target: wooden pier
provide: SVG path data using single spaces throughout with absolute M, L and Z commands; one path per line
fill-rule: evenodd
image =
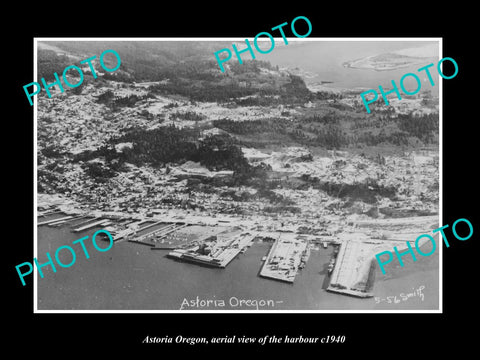
M 302 256 L 307 249 L 308 243 L 306 240 L 296 238 L 295 234 L 280 234 L 272 246 L 266 259 L 263 264 L 262 268 L 259 275 L 263 277 L 290 283 L 293 283 L 302 262 Z
M 58 221 L 68 220 L 73 218 L 73 216 L 64 216 L 66 217 L 59 218 L 48 220 L 41 222 L 37 223 L 37 226 L 46 225 L 53 223 L 60 222 Z
M 330 283 L 327 289 L 327 291 L 339 293 L 359 297 L 371 297 L 374 295 L 367 290 L 368 279 L 370 274 L 371 259 L 365 262 L 365 266 L 359 267 L 359 257 L 361 253 L 361 248 L 366 246 L 365 244 L 355 241 L 346 241 L 340 245 L 340 249 L 336 258 L 335 266 L 330 278 Z
M 95 222 L 82 226 L 76 228 L 71 231 L 76 232 L 80 232 L 97 226 L 101 226 L 106 225 L 110 223 L 110 220 L 105 219 L 101 219 L 101 220 Z

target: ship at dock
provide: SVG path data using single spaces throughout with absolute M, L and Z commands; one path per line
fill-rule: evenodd
M 299 267 L 299 269 L 303 269 L 306 265 L 310 256 L 311 250 L 310 245 L 307 244 L 307 245 L 301 256 Z
M 335 266 L 335 258 L 331 258 L 327 268 L 328 272 L 328 273 L 330 276 L 333 271 Z
M 244 253 L 250 246 L 256 236 L 257 235 L 251 233 L 237 230 L 235 233 L 228 233 L 228 237 L 224 234 L 220 234 L 216 236 L 210 237 L 204 241 L 187 246 L 181 249 L 176 249 L 170 252 L 167 256 L 176 260 L 199 264 L 213 267 L 224 268 L 237 256 L 241 253 Z

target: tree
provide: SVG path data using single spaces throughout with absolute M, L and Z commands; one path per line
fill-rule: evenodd
M 217 135 L 211 135 L 202 140 L 199 147 L 197 155 L 196 155 L 201 164 L 216 170 L 235 170 L 244 172 L 250 168 L 250 167 L 240 148 L 233 143 L 233 138 L 226 134 L 221 134 Z

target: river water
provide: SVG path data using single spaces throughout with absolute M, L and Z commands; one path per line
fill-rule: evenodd
M 387 88 L 392 88 L 391 80 L 395 80 L 397 84 L 403 75 L 410 72 L 417 74 L 422 81 L 422 90 L 430 90 L 434 95 L 438 90 L 438 84 L 431 86 L 424 71 L 418 74 L 417 69 L 433 62 L 431 58 L 425 58 L 425 63 L 420 65 L 414 65 L 394 70 L 378 71 L 367 69 L 346 68 L 342 64 L 347 61 L 404 49 L 415 48 L 433 44 L 435 42 L 425 41 L 309 41 L 299 44 L 279 46 L 274 48 L 269 54 L 258 54 L 257 59 L 268 61 L 272 64 L 280 67 L 299 68 L 317 75 L 314 77 L 305 79 L 307 83 L 326 81 L 332 82 L 323 85 L 328 87 L 349 89 L 360 88 L 378 89 L 379 84 Z M 436 70 L 436 61 L 435 66 L 430 68 L 433 79 L 438 79 L 438 74 Z M 416 83 L 409 84 L 409 79 L 405 81 L 406 88 L 414 91 Z
M 430 267 L 421 271 L 414 271 L 420 261 L 414 264 L 403 274 L 384 280 L 378 272 L 374 291 L 376 296 L 385 300 L 373 299 L 362 299 L 331 293 L 324 290 L 328 282 L 326 270 L 333 248 L 313 250 L 305 268 L 299 272 L 293 285 L 259 277 L 258 274 L 262 264 L 261 259 L 269 252 L 270 244 L 259 241 L 233 261 L 224 269 L 209 268 L 193 264 L 178 262 L 165 257 L 167 251 L 159 250 L 152 251 L 148 246 L 127 242 L 116 243 L 110 250 L 103 252 L 96 251 L 91 241 L 91 236 L 99 228 L 73 234 L 68 226 L 57 228 L 42 225 L 38 230 L 38 260 L 40 264 L 47 261 L 45 253 L 49 252 L 53 258 L 57 248 L 63 245 L 70 245 L 76 250 L 76 261 L 70 268 L 63 268 L 57 265 L 57 273 L 53 272 L 50 266 L 43 268 L 44 278 L 38 277 L 38 310 L 234 310 L 341 310 L 359 310 L 438 309 L 438 272 Z M 72 242 L 85 236 L 90 236 L 84 243 L 91 258 L 87 259 L 80 245 Z M 414 292 L 421 286 L 424 299 L 417 296 L 402 300 L 400 295 Z M 69 264 L 73 256 L 67 251 L 61 251 L 59 256 L 61 263 Z M 392 298 L 388 304 L 386 296 L 396 296 L 398 301 Z M 107 243 L 98 241 L 99 247 L 106 247 Z

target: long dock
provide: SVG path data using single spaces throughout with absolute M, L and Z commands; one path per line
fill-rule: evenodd
M 105 225 L 110 223 L 110 221 L 106 219 L 101 219 L 101 220 L 73 229 L 73 232 L 80 232 L 94 227 L 100 225 Z
M 38 211 L 37 214 L 39 216 L 43 216 L 43 217 L 47 215 L 51 215 L 52 214 L 61 212 L 61 210 L 59 209 L 49 209 L 51 210 L 46 210 L 42 212 L 43 211 Z
M 327 291 L 340 293 L 358 297 L 371 297 L 374 295 L 368 291 L 367 286 L 370 274 L 369 273 L 371 261 L 365 263 L 365 266 L 359 267 L 359 259 L 358 257 L 361 253 L 361 247 L 364 246 L 362 243 L 354 241 L 346 241 L 340 245 L 340 249 L 337 255 L 334 269 L 331 275 L 330 282 Z
M 65 216 L 67 217 L 58 218 L 45 221 L 37 223 L 37 226 L 46 225 L 53 223 L 55 223 L 64 220 L 68 220 L 73 218 L 73 216 Z
M 95 220 L 97 219 L 101 219 L 99 217 L 91 216 L 86 216 L 87 220 L 81 222 L 75 225 L 78 226 L 76 227 L 82 226 L 86 224 L 90 223 Z
M 48 224 L 50 226 L 59 226 L 68 222 L 75 221 L 73 220 L 78 220 L 86 217 L 85 215 L 81 215 L 79 216 L 73 216 L 72 218 L 68 219 L 60 219 L 59 221 Z
M 104 230 L 108 231 L 112 236 L 114 242 L 121 242 L 126 240 L 129 235 L 133 233 L 134 232 L 130 229 L 126 229 L 118 230 L 114 227 L 112 226 L 106 226 L 105 225 Z M 107 237 L 103 239 L 107 240 Z

